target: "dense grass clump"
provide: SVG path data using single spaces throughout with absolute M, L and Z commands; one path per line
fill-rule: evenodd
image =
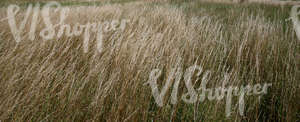
M 96 34 L 91 35 L 88 53 L 83 52 L 83 36 L 69 37 L 65 36 L 45 41 L 37 36 L 33 42 L 27 38 L 30 25 L 28 21 L 23 34 L 24 38 L 20 43 L 16 43 L 10 31 L 7 21 L 0 21 L 0 120 L 5 121 L 142 121 L 297 121 L 300 111 L 299 96 L 299 44 L 290 21 L 286 21 L 290 11 L 290 7 L 282 8 L 274 6 L 247 4 L 240 5 L 197 2 L 142 2 L 100 3 L 96 6 L 90 6 L 88 2 L 87 6 L 79 6 L 77 2 L 71 3 L 64 6 L 70 8 L 71 12 L 65 22 L 72 25 L 78 22 L 84 24 L 88 22 L 100 22 L 125 19 L 131 20 L 125 29 L 104 33 L 103 52 L 99 54 L 96 50 Z M 236 104 L 239 99 L 234 99 L 231 117 L 225 117 L 225 101 L 206 101 L 189 104 L 179 100 L 177 104 L 172 105 L 169 98 L 171 91 L 167 92 L 163 107 L 159 107 L 155 102 L 149 86 L 144 85 L 149 79 L 150 72 L 154 69 L 160 68 L 163 72 L 158 81 L 160 90 L 168 79 L 171 69 L 176 68 L 184 71 L 191 65 L 200 65 L 204 71 L 211 71 L 211 75 L 207 78 L 210 82 L 206 85 L 213 88 L 221 86 L 224 80 L 224 76 L 228 76 L 228 86 L 237 86 L 261 83 L 272 83 L 272 86 L 264 96 L 250 96 L 245 99 L 245 116 L 240 116 Z M 178 92 L 180 98 L 187 90 L 183 83 L 184 77 L 179 77 L 180 81 Z M 195 88 L 199 88 L 199 82 L 195 79 L 201 79 L 204 75 L 194 76 L 192 81 Z M 37 33 L 45 27 L 42 18 L 38 18 Z M 0 11 L 0 18 L 6 18 L 6 7 L 2 7 Z M 52 21 L 58 21 L 58 13 L 52 12 Z M 17 16 L 18 23 L 23 20 L 22 16 Z

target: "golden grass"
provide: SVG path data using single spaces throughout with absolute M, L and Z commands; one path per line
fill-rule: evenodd
M 236 19 L 232 24 L 223 22 L 212 14 L 207 15 L 187 17 L 182 8 L 178 8 L 165 4 L 157 6 L 131 3 L 123 5 L 114 4 L 97 7 L 69 7 L 74 11 L 68 15 L 68 22 L 72 23 L 77 22 L 82 23 L 126 19 L 132 20 L 124 31 L 109 32 L 104 34 L 104 52 L 100 54 L 96 52 L 95 41 L 91 41 L 88 54 L 83 52 L 82 37 L 66 37 L 45 41 L 38 37 L 33 41 L 26 39 L 17 44 L 12 36 L 6 20 L 0 23 L 1 33 L 0 37 L 0 120 L 21 121 L 53 121 L 57 120 L 70 121 L 152 121 L 180 121 L 195 120 L 216 121 L 221 120 L 232 121 L 237 120 L 254 121 L 258 118 L 274 120 L 291 121 L 296 119 L 297 105 L 297 98 L 299 98 L 299 73 L 296 56 L 298 43 L 291 26 L 284 28 L 276 22 L 271 21 L 260 15 L 250 15 L 245 12 Z M 259 97 L 251 97 L 246 99 L 247 108 L 245 117 L 238 116 L 237 108 L 230 118 L 225 118 L 224 107 L 226 101 L 214 102 L 206 101 L 202 103 L 186 104 L 181 101 L 176 105 L 170 105 L 167 98 L 165 101 L 165 107 L 159 108 L 154 102 L 149 86 L 144 86 L 152 69 L 159 68 L 164 70 L 164 74 L 168 74 L 172 68 L 185 68 L 197 64 L 213 72 L 209 83 L 209 87 L 216 87 L 221 85 L 225 73 L 230 74 L 230 85 L 238 86 L 244 84 L 267 83 L 273 83 L 273 87 L 266 96 Z M 0 17 L 7 17 L 5 8 L 1 8 Z M 163 75 L 158 83 L 163 84 L 169 76 Z M 186 92 L 184 85 L 180 84 L 180 94 Z M 40 22 L 37 33 L 44 26 L 40 17 Z M 58 14 L 52 14 L 54 19 Z M 91 40 L 95 40 L 94 34 Z

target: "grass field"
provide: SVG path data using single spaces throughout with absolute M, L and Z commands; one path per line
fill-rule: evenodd
M 6 19 L 7 15 L 7 6 L 13 2 L 23 6 L 21 13 L 25 14 L 25 8 L 31 3 L 37 2 L 4 1 L 0 2 L 0 18 L 5 20 L 0 22 L 0 121 L 7 121 L 142 121 L 251 121 L 267 121 L 294 122 L 300 121 L 300 77 L 299 73 L 300 59 L 300 47 L 291 21 L 287 21 L 290 15 L 291 6 L 284 7 L 259 4 L 229 4 L 193 1 L 179 2 L 173 2 L 115 1 L 106 2 L 60 2 L 63 6 L 72 9 L 65 22 L 72 25 L 76 23 L 99 22 L 126 19 L 131 20 L 123 31 L 112 31 L 103 34 L 103 52 L 99 53 L 96 50 L 96 34 L 90 34 L 89 51 L 84 54 L 83 35 L 70 37 L 66 36 L 45 41 L 37 36 L 33 41 L 28 39 L 28 35 L 31 21 L 27 22 L 23 33 L 24 37 L 21 42 L 16 43 Z M 272 86 L 264 96 L 248 96 L 245 100 L 245 112 L 243 117 L 238 112 L 237 98 L 233 99 L 232 115 L 226 118 L 225 111 L 226 100 L 197 102 L 192 104 L 186 103 L 179 99 L 176 105 L 170 104 L 171 89 L 167 92 L 163 107 L 159 107 L 155 102 L 149 86 L 144 84 L 149 80 L 149 75 L 152 70 L 157 68 L 162 69 L 163 73 L 158 79 L 159 89 L 167 82 L 172 68 L 184 70 L 195 64 L 199 65 L 206 71 L 211 71 L 211 75 L 207 78 L 209 82 L 206 87 L 220 87 L 224 80 L 224 76 L 228 76 L 228 86 L 237 86 L 261 83 L 272 83 Z M 187 92 L 182 75 L 178 90 L 180 97 Z M 196 79 L 205 77 L 201 75 L 192 77 L 193 86 L 197 88 L 201 85 Z M 42 18 L 38 18 L 37 33 L 45 27 Z M 58 13 L 52 12 L 52 21 L 58 22 Z M 19 24 L 23 19 L 18 15 L 17 19 Z

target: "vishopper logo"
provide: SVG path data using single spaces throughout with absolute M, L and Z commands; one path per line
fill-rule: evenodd
M 88 23 L 84 25 L 77 23 L 72 27 L 68 24 L 64 23 L 71 8 L 66 7 L 62 7 L 60 3 L 53 1 L 54 2 L 49 2 L 44 5 L 41 10 L 41 6 L 38 2 L 35 5 L 31 4 L 28 6 L 23 19 L 18 25 L 16 19 L 17 21 L 18 12 L 20 11 L 20 7 L 16 5 L 9 5 L 7 9 L 7 18 L 3 19 L 3 20 L 7 19 L 9 26 L 14 38 L 17 43 L 21 42 L 24 38 L 23 35 L 24 31 L 28 33 L 28 38 L 32 41 L 36 39 L 36 34 L 39 17 L 40 14 L 45 25 L 45 28 L 40 31 L 39 36 L 45 41 L 57 38 L 61 38 L 64 34 L 66 37 L 70 37 L 83 35 L 83 49 L 86 54 L 88 50 L 91 33 L 95 33 L 96 37 L 97 45 L 97 49 L 100 54 L 103 48 L 103 33 L 111 31 L 122 31 L 126 28 L 126 24 L 131 21 L 126 19 L 120 20 L 122 21 L 116 20 L 112 20 L 110 23 L 109 21 L 93 23 Z M 51 13 L 55 13 L 59 13 L 59 23 L 54 25 L 51 19 Z M 28 31 L 25 30 L 26 25 L 30 17 L 32 17 L 31 21 L 30 30 Z M 58 30 L 58 32 L 55 31 Z M 53 10 L 55 11 L 50 11 Z
M 267 83 L 263 85 L 259 84 L 242 86 L 238 87 L 236 86 L 232 86 L 226 87 L 226 84 L 229 82 L 230 74 L 225 74 L 222 82 L 222 86 L 212 89 L 206 87 L 208 82 L 211 78 L 211 72 L 209 71 L 204 72 L 203 68 L 199 66 L 195 65 L 188 68 L 184 75 L 181 68 L 176 68 L 172 69 L 167 79 L 165 85 L 161 88 L 163 89 L 159 91 L 157 81 L 160 77 L 163 72 L 159 69 L 155 69 L 151 71 L 148 82 L 144 84 L 151 87 L 153 97 L 158 106 L 163 107 L 164 105 L 164 99 L 168 90 L 172 85 L 174 80 L 175 80 L 171 94 L 171 104 L 177 104 L 178 96 L 178 90 L 180 82 L 183 76 L 184 83 L 187 89 L 187 93 L 184 93 L 181 98 L 184 102 L 189 103 L 195 103 L 198 101 L 203 102 L 206 98 L 210 101 L 215 100 L 219 101 L 225 98 L 226 100 L 226 107 L 225 109 L 226 117 L 229 117 L 231 114 L 231 107 L 233 103 L 233 96 L 239 97 L 238 101 L 239 109 L 240 116 L 244 116 L 245 102 L 245 97 L 252 95 L 260 95 L 267 94 L 268 88 L 273 85 Z M 198 72 L 196 75 L 197 78 L 196 81 L 200 81 L 200 74 L 202 76 L 200 87 L 201 88 L 195 89 L 192 83 L 192 78 L 197 70 Z M 202 92 L 199 95 L 198 92 Z
M 291 18 L 296 34 L 299 41 L 300 39 L 300 25 L 299 16 L 298 16 L 300 13 L 299 11 L 300 5 L 295 5 L 297 6 L 293 6 L 291 10 L 291 17 L 287 20 L 290 20 Z

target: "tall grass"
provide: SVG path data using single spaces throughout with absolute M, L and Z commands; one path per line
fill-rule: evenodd
M 268 14 L 268 9 L 262 6 L 257 9 L 252 6 L 242 6 L 202 3 L 197 2 L 178 5 L 165 3 L 145 3 L 109 4 L 98 7 L 69 7 L 74 11 L 69 14 L 66 22 L 73 23 L 77 22 L 82 23 L 119 19 L 127 19 L 132 20 L 124 31 L 120 31 L 105 33 L 104 40 L 104 53 L 97 53 L 94 40 L 90 42 L 89 53 L 83 53 L 82 37 L 66 37 L 45 41 L 38 37 L 33 41 L 26 39 L 17 44 L 14 40 L 6 21 L 2 21 L 0 25 L 0 120 L 7 121 L 55 121 L 59 120 L 66 121 L 296 121 L 299 116 L 299 45 L 292 26 L 289 22 L 285 21 L 285 15 L 289 12 L 287 8 L 283 11 L 274 8 L 274 14 Z M 161 87 L 167 79 L 171 68 L 180 68 L 184 69 L 195 64 L 200 65 L 206 70 L 210 70 L 212 74 L 209 80 L 208 88 L 221 86 L 225 74 L 229 74 L 229 85 L 238 86 L 246 84 L 265 83 L 273 84 L 267 95 L 246 97 L 246 105 L 245 116 L 240 116 L 234 106 L 233 113 L 229 118 L 225 118 L 225 101 L 207 101 L 188 104 L 180 100 L 178 104 L 171 105 L 167 96 L 164 107 L 158 107 L 155 102 L 149 86 L 145 86 L 151 71 L 156 68 L 163 69 L 163 74 L 158 81 Z M 179 88 L 179 96 L 187 91 L 182 81 Z M 0 18 L 6 17 L 6 8 L 1 8 Z M 45 26 L 40 17 L 38 31 Z M 199 88 L 199 83 L 195 83 L 195 88 Z M 96 39 L 96 35 L 92 35 L 92 40 Z M 56 14 L 52 14 L 54 20 Z

